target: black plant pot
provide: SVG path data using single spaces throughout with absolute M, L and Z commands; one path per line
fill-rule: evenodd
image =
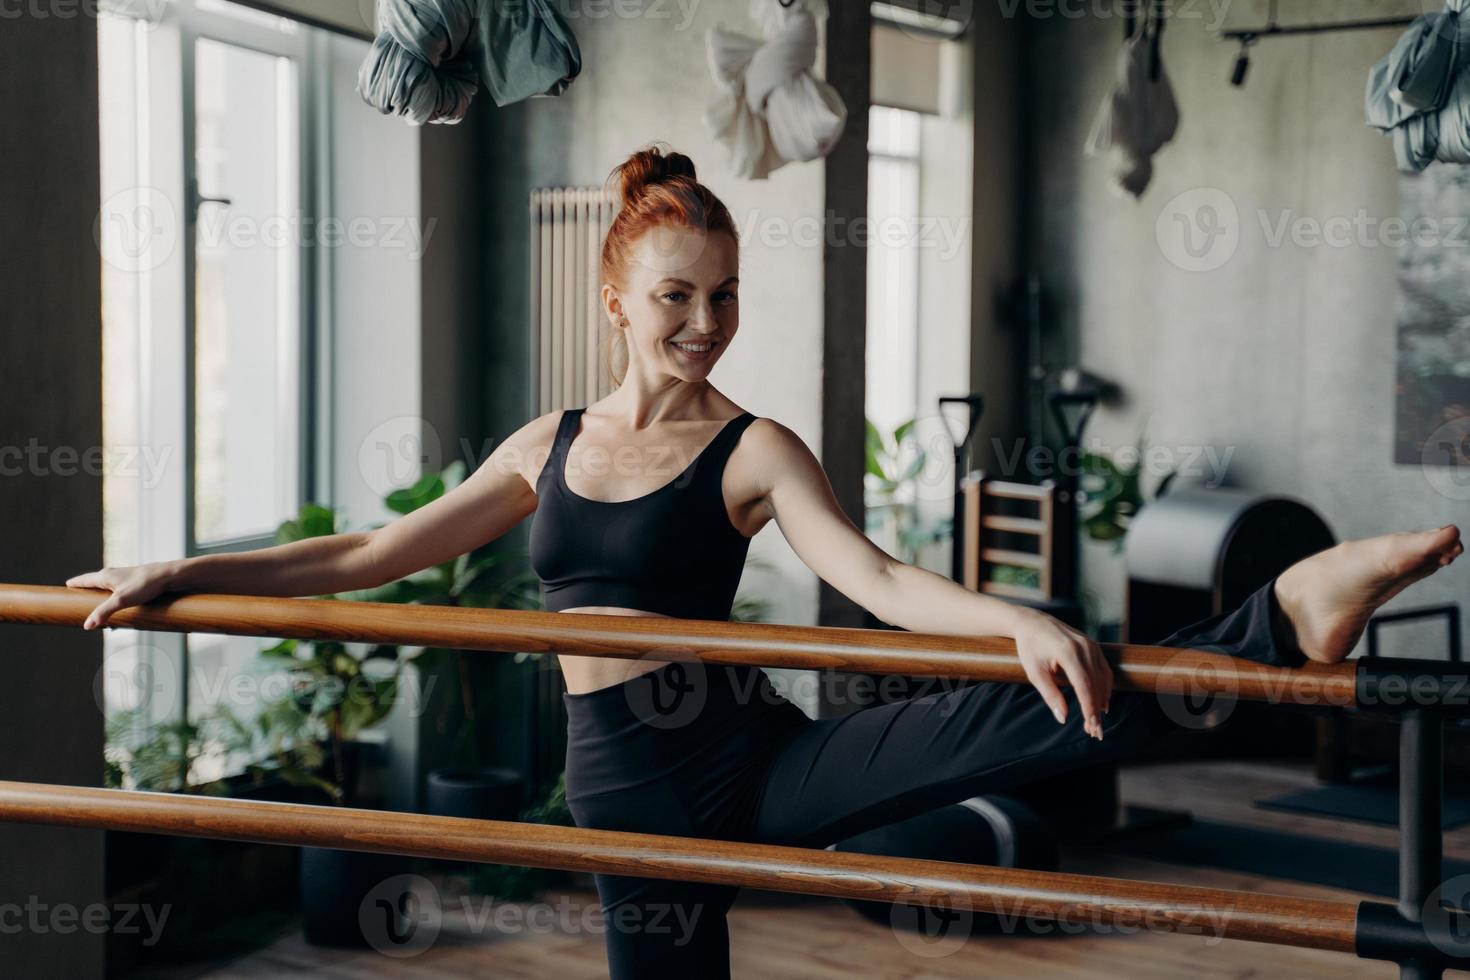
M 516 770 L 497 768 L 464 769 L 446 768 L 431 771 L 427 778 L 424 808 L 428 814 L 476 819 L 514 821 L 519 819 L 526 787 L 524 777 Z M 442 871 L 463 867 L 462 862 L 434 862 Z
M 301 851 L 300 880 L 303 930 L 306 941 L 312 945 L 348 948 L 375 947 L 375 937 L 394 934 L 396 930 L 380 921 L 384 915 L 399 916 L 399 903 L 376 900 L 395 887 L 394 879 L 409 873 L 412 866 L 408 858 L 394 855 L 305 847 Z
M 431 814 L 477 819 L 516 820 L 519 816 L 525 791 L 525 780 L 518 771 L 500 768 L 461 769 L 450 768 L 430 771 L 427 780 L 425 811 Z

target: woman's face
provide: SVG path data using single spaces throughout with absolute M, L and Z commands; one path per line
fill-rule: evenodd
M 706 233 L 668 225 L 648 231 L 636 242 L 622 289 L 604 285 L 604 302 L 615 328 L 625 330 L 629 354 L 629 374 L 636 370 L 649 377 L 666 374 L 689 382 L 705 379 L 738 330 L 738 247 L 732 236 L 722 231 Z M 627 327 L 617 326 L 626 319 Z

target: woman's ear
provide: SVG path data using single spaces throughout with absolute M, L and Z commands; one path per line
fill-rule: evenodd
M 601 288 L 601 299 L 606 314 L 611 324 L 615 327 L 626 325 L 626 316 L 616 289 L 612 285 L 604 283 Z

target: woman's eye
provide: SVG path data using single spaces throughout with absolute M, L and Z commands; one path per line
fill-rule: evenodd
M 723 291 L 715 295 L 716 299 L 723 303 L 731 303 L 737 301 L 738 298 L 735 293 L 727 291 Z
M 663 298 L 667 299 L 673 302 L 677 302 L 686 295 L 683 292 L 677 291 L 667 293 L 663 294 Z

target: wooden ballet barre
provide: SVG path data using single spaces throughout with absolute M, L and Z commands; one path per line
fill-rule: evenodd
M 751 843 L 346 808 L 0 781 L 0 821 L 376 852 L 415 857 L 682 880 L 849 899 L 887 901 L 1021 918 L 1060 919 L 1354 953 L 1357 904 L 1208 888 Z
M 1223 890 L 722 841 L 407 814 L 0 781 L 0 820 L 332 848 L 728 884 L 835 897 L 918 904 L 1000 915 L 1066 919 L 1080 913 L 1117 927 L 1187 932 L 1213 920 L 1221 937 L 1341 951 L 1399 963 L 1401 978 L 1438 978 L 1445 967 L 1470 962 L 1470 914 L 1437 899 L 1442 863 L 1440 819 L 1441 717 L 1466 703 L 1464 668 L 1439 661 L 1378 658 L 1282 669 L 1196 649 L 1104 644 L 1119 688 L 1313 705 L 1348 705 L 1402 711 L 1399 904 L 1325 902 Z M 608 616 L 194 593 L 168 596 L 114 613 L 109 625 L 136 629 L 614 657 L 930 676 L 1027 683 L 1012 641 L 1003 638 L 644 617 Z M 79 627 L 106 591 L 0 584 L 0 622 Z
M 1012 924 L 1024 918 L 1084 922 L 1093 927 L 1191 934 L 1348 953 L 1403 963 L 1408 975 L 1438 975 L 1438 969 L 1470 962 L 1469 917 L 1448 909 L 1422 923 L 1405 921 L 1395 906 L 1367 901 L 1355 903 L 1141 881 L 731 841 L 322 806 L 224 799 L 200 796 L 0 781 L 0 821 L 372 852 L 407 856 L 700 882 L 856 900 L 881 901 L 994 915 Z
M 114 612 L 107 625 L 144 630 L 409 645 L 498 652 L 552 653 L 596 657 L 682 661 L 1028 683 L 1011 639 L 886 630 L 491 609 L 187 592 Z M 1281 668 L 1192 649 L 1123 644 L 1101 644 L 1114 670 L 1116 689 L 1311 705 L 1350 706 L 1359 702 L 1363 661 Z M 107 591 L 54 586 L 0 584 L 0 622 L 79 627 Z M 1395 671 L 1420 662 L 1392 659 Z

